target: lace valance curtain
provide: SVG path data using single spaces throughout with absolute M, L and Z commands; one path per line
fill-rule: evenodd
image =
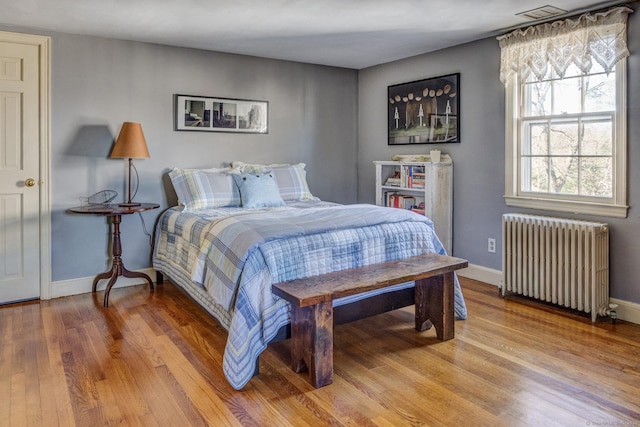
M 545 76 L 551 66 L 561 78 L 570 65 L 575 64 L 582 72 L 589 72 L 594 61 L 598 62 L 608 74 L 619 60 L 629 55 L 626 40 L 628 14 L 634 11 L 627 7 L 618 7 L 606 12 L 591 14 L 584 14 L 575 19 L 567 19 L 516 30 L 498 38 L 501 49 L 500 79 L 504 83 L 516 75 L 524 81 L 532 74 L 539 80 Z

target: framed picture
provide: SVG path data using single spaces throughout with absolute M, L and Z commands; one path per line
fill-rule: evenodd
M 388 145 L 454 143 L 460 142 L 459 120 L 460 116 L 459 102 L 460 96 L 459 86 L 460 82 L 460 73 L 448 75 L 400 84 L 388 86 Z
M 174 129 L 182 131 L 206 131 L 268 134 L 268 101 L 260 101 L 184 95 L 175 94 L 174 99 Z

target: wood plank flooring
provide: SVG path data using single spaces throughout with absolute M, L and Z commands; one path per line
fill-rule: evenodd
M 461 278 L 470 318 L 456 322 L 456 339 L 440 343 L 433 329 L 419 334 L 413 328 L 413 307 L 335 327 L 334 384 L 317 390 L 310 385 L 307 374 L 295 374 L 289 367 L 289 340 L 269 346 L 260 359 L 260 373 L 240 392 L 229 387 L 221 369 L 226 333 L 215 321 L 171 283 L 159 286 L 151 294 L 144 285 L 113 290 L 109 309 L 102 308 L 102 293 L 86 294 L 47 301 L 0 307 L 0 426 L 96 426 L 103 425 L 184 426 L 188 425 L 237 426 L 539 426 L 640 425 L 640 326 L 624 322 L 591 324 L 588 318 L 500 296 L 496 287 Z

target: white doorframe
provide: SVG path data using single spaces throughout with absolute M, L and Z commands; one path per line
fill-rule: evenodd
M 40 139 L 39 155 L 40 159 L 39 206 L 40 264 L 40 300 L 51 299 L 51 238 L 50 175 L 50 52 L 51 37 L 0 31 L 0 42 L 28 44 L 38 46 L 39 50 L 40 80 L 40 91 L 39 95 L 40 105 Z

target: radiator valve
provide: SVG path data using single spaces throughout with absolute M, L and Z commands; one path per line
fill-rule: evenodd
M 610 305 L 609 303 L 609 314 L 611 321 L 611 323 L 615 324 L 616 322 L 617 316 L 616 309 L 618 306 L 618 304 L 611 303 Z

